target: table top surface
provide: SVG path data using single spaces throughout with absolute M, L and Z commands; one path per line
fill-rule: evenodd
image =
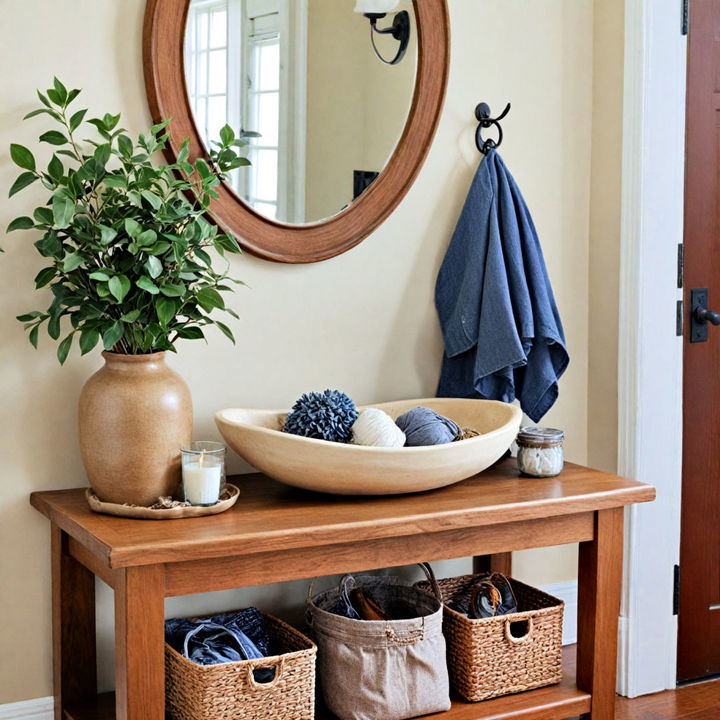
M 559 477 L 542 479 L 519 477 L 515 459 L 506 459 L 480 474 L 446 488 L 407 495 L 372 497 L 327 495 L 291 488 L 258 473 L 228 478 L 241 489 L 237 505 L 220 515 L 174 520 L 146 520 L 121 518 L 93 513 L 87 505 L 84 488 L 31 493 L 31 504 L 111 568 L 203 558 L 232 556 L 394 537 L 404 537 L 456 529 L 547 518 L 617 507 L 654 500 L 655 490 L 652 486 L 569 463 Z

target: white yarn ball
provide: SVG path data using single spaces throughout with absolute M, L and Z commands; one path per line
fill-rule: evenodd
M 375 408 L 369 408 L 361 411 L 352 427 L 353 443 L 359 445 L 385 447 L 401 447 L 405 445 L 406 436 L 387 413 Z

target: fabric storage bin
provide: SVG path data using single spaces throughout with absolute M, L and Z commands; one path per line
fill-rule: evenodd
M 468 575 L 437 581 L 444 599 L 444 631 L 448 647 L 448 664 L 453 688 L 466 699 L 473 702 L 558 683 L 562 677 L 562 649 L 563 601 L 516 580 L 508 578 L 517 602 L 518 612 L 489 618 L 471 619 L 447 606 L 454 596 L 466 593 L 484 575 Z M 432 592 L 428 582 L 420 582 L 415 585 L 427 592 Z
M 308 620 L 318 645 L 318 673 L 319 683 L 328 709 L 341 720 L 400 720 L 450 710 L 450 702 L 445 639 L 442 633 L 443 608 L 438 588 L 436 597 L 404 584 L 397 578 L 372 576 L 355 576 L 355 586 L 366 591 L 382 605 L 409 603 L 417 610 L 417 617 L 399 620 L 356 620 L 331 612 L 336 606 L 341 591 L 337 588 L 312 596 L 312 582 L 308 594 Z M 434 584 L 430 567 L 425 569 Z
M 304 635 L 277 618 L 263 614 L 271 641 L 271 646 L 276 655 L 257 659 L 211 665 L 201 665 L 190 661 L 166 643 L 165 648 L 166 678 L 166 710 L 174 720 L 310 720 L 314 720 L 315 700 L 315 666 L 317 646 Z M 274 678 L 269 683 L 258 683 L 252 672 L 260 668 L 275 668 Z

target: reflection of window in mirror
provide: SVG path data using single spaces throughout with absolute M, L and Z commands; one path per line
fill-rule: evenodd
M 303 222 L 305 209 L 304 181 L 304 146 L 306 105 L 307 2 L 284 0 L 192 0 L 189 11 L 185 47 L 188 91 L 198 129 L 207 145 L 219 137 L 220 128 L 227 122 L 237 131 L 241 129 L 256 131 L 262 136 L 253 139 L 246 152 L 251 166 L 233 171 L 230 183 L 244 200 L 264 216 L 288 222 Z

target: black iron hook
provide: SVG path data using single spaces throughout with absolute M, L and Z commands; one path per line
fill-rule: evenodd
M 489 150 L 499 147 L 503 140 L 503 132 L 499 122 L 506 117 L 512 107 L 509 102 L 502 113 L 496 118 L 490 118 L 491 112 L 488 103 L 479 103 L 475 110 L 475 116 L 479 123 L 476 133 L 475 140 L 478 151 L 486 155 Z M 482 129 L 490 127 L 494 125 L 498 132 L 498 140 L 489 139 L 484 140 L 482 136 Z

